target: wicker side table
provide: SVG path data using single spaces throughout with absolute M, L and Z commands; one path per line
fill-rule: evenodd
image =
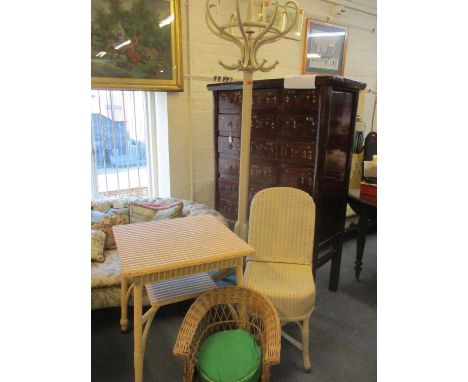
M 242 240 L 215 218 L 209 215 L 200 216 L 116 226 L 113 228 L 122 268 L 121 289 L 121 330 L 126 332 L 128 323 L 127 312 L 127 299 L 129 292 L 128 284 L 133 284 L 134 311 L 134 356 L 135 382 L 143 382 L 143 362 L 144 352 L 143 323 L 145 319 L 142 313 L 142 287 L 147 284 L 163 281 L 220 269 L 235 268 L 238 286 L 243 286 L 243 257 L 255 253 L 254 249 Z

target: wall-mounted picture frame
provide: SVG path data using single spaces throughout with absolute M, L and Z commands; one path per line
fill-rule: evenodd
M 157 90 L 155 91 L 183 91 L 183 78 L 180 11 L 180 0 L 91 0 L 91 85 L 93 89 Z
M 302 74 L 334 75 L 343 76 L 346 55 L 347 33 L 347 28 L 343 26 L 335 25 L 312 19 L 307 19 L 305 31 L 303 58 L 303 67 Z
M 296 8 L 285 5 L 279 5 L 277 15 L 275 21 L 273 25 L 281 29 L 285 28 L 287 24 L 287 20 L 286 13 L 291 17 L 293 17 Z M 304 10 L 299 8 L 298 14 L 298 18 L 296 24 L 288 34 L 283 37 L 285 38 L 300 41 L 302 38 L 302 31 L 304 23 Z M 275 0 L 261 0 L 261 16 L 263 22 L 270 22 L 273 15 L 275 4 Z

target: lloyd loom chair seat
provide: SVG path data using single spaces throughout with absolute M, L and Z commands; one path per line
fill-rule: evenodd
M 282 325 L 291 322 L 295 322 L 300 326 L 302 334 L 302 344 L 283 331 L 283 337 L 288 340 L 302 351 L 304 368 L 310 373 L 311 369 L 308 346 L 309 338 L 309 319 L 314 309 L 315 295 L 315 286 L 312 274 L 312 255 L 314 239 L 315 217 L 315 205 L 313 199 L 305 192 L 298 189 L 286 187 L 275 187 L 260 191 L 255 196 L 251 204 L 249 224 L 249 243 L 256 251 L 255 255 L 248 258 L 244 278 L 244 285 L 261 293 L 268 297 L 277 310 Z
M 216 333 L 233 329 L 241 329 L 251 333 L 260 347 L 262 355 L 262 361 L 261 382 L 269 381 L 271 365 L 279 364 L 281 339 L 279 318 L 272 303 L 264 296 L 252 290 L 242 287 L 228 286 L 214 289 L 201 295 L 192 305 L 188 311 L 180 328 L 173 353 L 183 361 L 183 376 L 185 382 L 197 380 L 196 369 L 198 350 L 206 338 Z

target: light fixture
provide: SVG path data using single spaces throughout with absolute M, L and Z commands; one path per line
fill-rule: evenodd
M 131 40 L 126 40 L 126 41 L 116 46 L 115 47 L 116 51 L 117 50 L 131 43 Z
M 308 34 L 309 37 L 328 37 L 345 35 L 347 33 L 343 31 L 338 31 L 340 32 L 313 32 Z
M 172 14 L 166 18 L 159 23 L 159 27 L 161 28 L 167 25 L 168 25 L 174 21 L 174 15 Z

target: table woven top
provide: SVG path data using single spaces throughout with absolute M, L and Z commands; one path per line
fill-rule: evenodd
M 211 262 L 236 258 L 254 254 L 255 250 L 241 239 L 215 218 L 210 215 L 201 215 L 199 216 L 114 226 L 113 229 L 123 273 L 128 276 L 140 276 L 152 273 L 167 271 Z

